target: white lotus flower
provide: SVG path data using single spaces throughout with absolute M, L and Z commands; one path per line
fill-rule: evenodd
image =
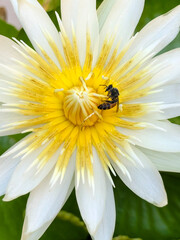
M 60 33 L 56 29 L 46 13 L 36 0 L 11 0 L 17 15 L 36 51 L 32 49 L 22 42 L 15 42 L 0 35 L 0 101 L 4 103 L 1 107 L 0 136 L 25 132 L 31 133 L 0 157 L 0 194 L 5 195 L 4 200 L 8 201 L 30 192 L 22 236 L 22 240 L 36 240 L 40 238 L 61 209 L 74 187 L 81 214 L 93 239 L 98 240 L 110 240 L 113 235 L 115 223 L 115 206 L 112 186 L 113 182 L 110 172 L 117 173 L 124 183 L 134 192 L 147 201 L 161 207 L 167 204 L 167 197 L 161 177 L 158 171 L 180 172 L 180 127 L 165 120 L 180 115 L 180 49 L 173 50 L 158 56 L 154 56 L 175 38 L 179 31 L 180 23 L 180 6 L 152 21 L 133 37 L 132 36 L 143 10 L 144 0 L 104 0 L 96 13 L 96 0 L 61 0 L 62 21 L 57 14 L 60 29 Z M 103 85 L 112 85 L 113 90 L 119 91 L 120 96 L 109 93 L 109 99 Z M 101 105 L 113 108 L 104 110 L 99 109 Z

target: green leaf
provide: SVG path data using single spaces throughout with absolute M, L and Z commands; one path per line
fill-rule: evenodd
M 0 20 L 0 35 L 3 35 L 10 38 L 17 36 L 18 32 L 18 30 L 16 28 L 2 20 L 1 18 Z
M 44 235 L 42 238 L 42 240 L 51 239 L 70 240 L 84 240 L 87 238 L 88 234 L 88 233 L 84 224 L 79 218 L 72 214 L 65 211 L 61 211 L 58 215 L 58 216 L 48 230 Z M 57 230 L 58 228 L 58 232 Z
M 169 240 L 176 239 L 180 237 L 180 230 L 179 226 L 180 218 L 180 197 L 180 178 L 175 176 L 163 173 L 165 174 L 162 174 L 168 196 L 168 200 L 169 202 L 167 206 L 163 208 L 158 208 L 152 205 L 141 199 L 132 192 L 117 178 L 115 180 L 115 186 L 116 184 L 115 192 L 116 208 L 117 214 L 115 236 L 122 235 L 127 235 L 131 237 L 139 237 L 145 240 Z
M 23 221 L 24 215 L 25 203 L 26 197 L 20 197 L 22 198 L 9 202 L 3 202 L 1 197 L 0 199 L 0 239 L 3 240 L 8 240 L 12 239 L 15 240 L 19 240 L 20 238 Z
M 141 240 L 143 239 L 137 238 L 130 238 L 127 236 L 119 236 L 112 239 L 115 240 Z
M 176 124 L 180 125 L 180 117 L 178 117 L 170 119 L 171 122 Z
M 60 0 L 38 0 L 42 6 L 43 6 L 46 11 L 51 11 L 57 8 L 57 6 L 58 8 L 60 4 Z
M 86 240 L 88 235 L 87 231 L 86 230 L 83 226 L 79 225 L 77 225 L 72 221 L 64 219 L 64 220 L 60 218 L 57 217 L 50 227 L 49 228 L 45 233 L 41 239 L 42 240 L 50 240 L 54 239 L 65 240 Z
M 57 216 L 57 218 L 64 221 L 68 221 L 75 226 L 77 226 L 83 229 L 84 229 L 85 232 L 87 232 L 87 230 L 84 222 L 79 218 L 73 214 L 65 211 L 61 210 Z

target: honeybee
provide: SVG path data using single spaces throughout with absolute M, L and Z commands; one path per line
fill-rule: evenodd
M 105 86 L 106 88 L 105 92 L 109 92 L 108 93 L 107 97 L 112 100 L 105 100 L 104 103 L 100 104 L 97 109 L 106 110 L 110 109 L 116 106 L 117 104 L 117 113 L 119 110 L 119 94 L 120 96 L 118 89 L 113 87 L 113 85 L 111 84 L 109 85 L 102 85 L 100 86 Z M 101 119 L 102 119 L 101 115 L 95 110 L 83 120 L 82 127 L 84 123 L 95 114 Z
M 106 90 L 104 91 L 109 93 L 108 94 L 107 96 L 112 100 L 105 100 L 105 102 L 99 105 L 98 108 L 99 109 L 103 110 L 107 110 L 112 108 L 116 106 L 117 106 L 117 113 L 119 109 L 119 94 L 120 96 L 118 89 L 113 87 L 113 85 L 111 84 L 109 85 L 108 86 L 106 85 L 100 85 L 102 86 L 106 86 Z

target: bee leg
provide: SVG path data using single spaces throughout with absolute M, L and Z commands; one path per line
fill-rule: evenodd
M 123 105 L 121 104 L 119 104 L 119 99 L 117 102 L 117 108 L 116 112 L 119 112 L 119 109 L 122 113 L 123 109 Z
M 101 86 L 105 86 L 105 90 L 108 86 L 110 81 L 109 77 L 102 76 L 102 79 L 106 81 L 106 84 L 98 85 Z
M 102 76 L 102 79 L 106 81 L 106 85 L 108 86 L 110 81 L 110 78 L 105 76 Z
M 111 97 L 111 93 L 109 91 L 107 95 L 110 99 Z
M 117 107 L 116 112 L 120 111 L 119 110 L 119 98 L 117 102 Z

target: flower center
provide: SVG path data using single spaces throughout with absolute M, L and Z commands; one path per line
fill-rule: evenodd
M 74 87 L 66 91 L 66 95 L 64 99 L 64 103 L 63 105 L 64 111 L 66 118 L 70 120 L 73 124 L 81 126 L 93 126 L 97 121 L 100 117 L 100 114 L 96 111 L 98 111 L 97 107 L 100 103 L 100 99 L 98 95 L 93 88 L 82 85 L 83 86 L 80 86 Z

